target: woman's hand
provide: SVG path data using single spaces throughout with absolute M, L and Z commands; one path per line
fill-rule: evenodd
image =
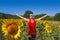
M 19 16 L 17 12 L 16 15 L 17 16 Z
M 26 21 L 28 21 L 28 19 L 18 15 L 18 13 L 15 15 L 21 18 Z
M 38 21 L 50 15 L 48 14 L 47 14 L 35 20 Z
M 51 16 L 48 14 L 46 14 L 46 16 Z

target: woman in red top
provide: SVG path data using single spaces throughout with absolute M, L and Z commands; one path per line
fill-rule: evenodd
M 46 17 L 46 16 L 50 16 L 47 14 L 44 16 L 40 18 L 36 19 L 35 19 L 33 14 L 30 14 L 30 15 L 29 19 L 23 17 L 18 15 L 18 14 L 15 15 L 23 19 L 28 22 L 28 28 L 29 40 L 35 40 L 36 36 L 36 22 Z

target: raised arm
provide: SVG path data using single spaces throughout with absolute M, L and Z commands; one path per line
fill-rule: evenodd
M 42 17 L 35 20 L 38 21 L 50 15 L 47 14 Z
M 28 19 L 18 15 L 18 14 L 15 15 L 21 18 L 26 21 L 28 21 Z

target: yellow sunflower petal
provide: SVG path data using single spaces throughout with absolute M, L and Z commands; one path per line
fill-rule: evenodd
M 2 26 L 2 30 L 4 34 L 4 36 L 13 38 L 17 38 L 20 37 L 21 29 L 20 31 L 21 24 L 22 26 L 22 21 L 18 22 L 19 21 L 12 19 L 8 19 L 10 20 L 5 20 Z
M 48 33 L 52 33 L 52 29 L 51 28 L 47 23 L 45 28 Z

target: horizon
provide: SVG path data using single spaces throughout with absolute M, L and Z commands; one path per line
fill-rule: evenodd
M 19 13 L 19 15 L 23 15 L 27 9 L 28 10 L 29 10 L 33 12 L 35 16 L 36 15 L 44 13 L 49 14 L 52 16 L 53 16 L 57 13 L 60 13 L 60 0 L 0 0 L 0 12 L 2 12 L 7 14 L 16 15 L 14 14 Z

